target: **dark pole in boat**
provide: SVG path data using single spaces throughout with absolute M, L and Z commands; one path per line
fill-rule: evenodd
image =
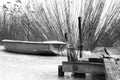
M 28 19 L 27 31 L 27 39 L 29 42 L 29 36 L 30 26 L 30 22 L 28 16 L 26 14 L 27 21 Z
M 30 25 L 29 20 L 28 18 L 28 25 L 27 34 L 27 38 L 29 42 L 29 29 Z
M 83 47 L 82 42 L 82 36 L 81 23 L 81 17 L 78 17 L 78 25 L 79 31 L 79 35 L 80 47 L 79 45 L 80 53 L 80 59 L 82 56 Z

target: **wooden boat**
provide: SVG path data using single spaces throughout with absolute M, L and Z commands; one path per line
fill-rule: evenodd
M 53 54 L 57 55 L 61 55 L 61 52 L 65 50 L 66 48 L 66 43 L 59 41 L 46 41 L 40 42 L 30 41 L 26 41 L 12 40 L 2 40 L 4 46 L 7 51 L 15 52 L 22 53 L 38 54 L 49 55 Z

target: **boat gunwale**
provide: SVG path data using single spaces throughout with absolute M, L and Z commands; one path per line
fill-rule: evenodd
M 43 41 L 43 42 L 35 42 L 36 41 L 2 40 L 3 43 L 23 43 L 23 44 L 45 44 L 45 45 L 51 44 L 51 45 L 66 45 L 66 43 L 58 41 L 56 43 L 55 42 L 53 43 L 53 41 L 51 42 L 50 41 L 48 42 L 48 41 Z M 49 43 L 50 42 L 50 43 Z

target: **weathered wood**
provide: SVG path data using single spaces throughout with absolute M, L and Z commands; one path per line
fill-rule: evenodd
M 58 76 L 63 77 L 64 75 L 64 73 L 62 69 L 62 65 L 59 65 L 58 68 Z
M 61 51 L 65 50 L 66 48 L 66 43 L 59 41 L 40 41 L 42 42 L 38 41 L 40 42 L 34 41 L 27 41 L 13 40 L 2 40 L 4 46 L 7 51 L 15 52 L 20 53 L 25 53 L 34 54 L 38 54 L 49 55 L 47 54 L 52 55 L 61 55 Z
M 76 61 L 70 62 L 72 61 L 68 62 L 64 62 L 62 63 L 63 69 L 64 72 L 68 72 L 79 73 L 91 73 L 102 74 L 106 73 L 103 71 L 105 71 L 104 68 L 105 70 L 104 65 L 103 63 L 99 63 L 84 61 Z
M 115 62 L 117 61 L 116 60 L 112 58 L 104 58 L 104 61 L 106 73 L 106 80 L 120 80 L 120 61 Z

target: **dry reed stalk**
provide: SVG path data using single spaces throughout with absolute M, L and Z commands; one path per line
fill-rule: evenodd
M 27 4 L 23 4 L 20 0 L 20 2 L 16 2 L 16 6 L 15 6 L 12 8 L 8 8 L 8 11 L 5 5 L 4 8 L 7 11 L 3 11 L 3 15 L 1 14 L 3 19 L 1 19 L 1 26 L 2 24 L 1 30 L 2 28 L 4 32 L 4 36 L 3 34 L 1 35 L 5 37 L 4 38 L 10 39 L 14 39 L 27 40 L 28 32 L 29 34 L 29 40 L 38 41 L 50 40 L 54 40 L 65 41 L 65 37 L 64 34 L 67 33 L 68 35 L 68 43 L 70 43 L 72 47 L 77 47 L 79 43 L 78 40 L 79 42 L 78 35 L 79 37 L 78 30 L 78 23 L 77 19 L 80 15 L 82 18 L 82 33 L 84 49 L 87 50 L 92 50 L 96 47 L 101 46 L 113 46 L 113 45 L 115 42 L 120 40 L 118 37 L 120 36 L 119 26 L 120 16 L 119 18 L 120 1 L 115 1 L 117 0 L 111 1 L 111 5 L 109 5 L 109 7 L 105 13 L 105 5 L 107 4 L 106 0 L 83 0 L 79 1 L 71 0 L 46 0 L 41 3 L 37 0 L 32 0 L 32 2 L 29 1 Z M 13 14 L 9 16 L 6 14 L 10 13 Z M 9 33 L 9 37 L 8 35 Z

